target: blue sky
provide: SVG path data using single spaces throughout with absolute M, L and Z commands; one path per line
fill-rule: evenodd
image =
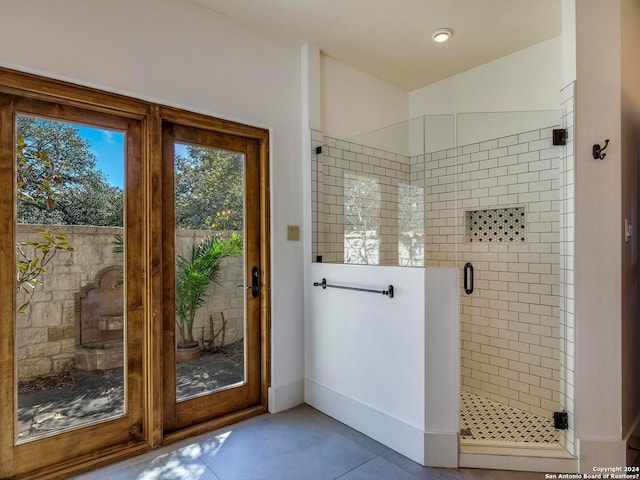
M 185 144 L 176 143 L 174 146 L 175 150 L 174 151 L 174 155 L 176 156 L 180 156 L 187 157 L 188 155 L 187 145 Z
M 96 158 L 96 168 L 103 172 L 108 181 L 111 185 L 123 188 L 124 184 L 124 145 L 125 135 L 121 132 L 90 127 L 82 125 L 74 125 L 78 130 L 80 137 L 89 143 L 91 152 L 95 154 Z M 187 156 L 187 145 L 175 143 L 175 155 Z
M 96 158 L 96 168 L 102 171 L 110 184 L 118 187 L 123 188 L 124 184 L 124 143 L 125 135 L 121 132 L 78 125 L 73 125 L 78 129 L 80 137 L 89 142 L 91 152 L 95 154 Z

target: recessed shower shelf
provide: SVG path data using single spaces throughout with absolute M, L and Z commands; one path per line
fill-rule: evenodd
M 496 208 L 480 210 L 471 210 L 465 212 L 466 228 L 466 243 L 521 243 L 526 242 L 526 219 L 524 207 L 511 207 L 509 208 Z

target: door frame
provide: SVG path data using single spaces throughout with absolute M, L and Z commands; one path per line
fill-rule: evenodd
M 152 183 L 161 186 L 150 191 L 151 210 L 150 225 L 156 235 L 151 242 L 151 308 L 154 313 L 153 331 L 151 336 L 160 342 L 154 348 L 155 354 L 148 359 L 162 358 L 162 349 L 167 335 L 172 336 L 174 332 L 165 330 L 165 320 L 163 316 L 163 286 L 162 275 L 164 254 L 162 240 L 163 210 L 162 173 L 162 124 L 165 122 L 258 141 L 259 169 L 259 211 L 260 259 L 259 269 L 260 273 L 260 399 L 255 405 L 230 414 L 166 433 L 161 417 L 155 417 L 152 426 L 154 445 L 164 445 L 228 425 L 267 411 L 268 388 L 270 384 L 271 333 L 270 238 L 270 212 L 269 131 L 265 129 L 246 125 L 167 106 L 158 106 L 152 112 L 152 122 L 159 137 L 150 162 Z M 162 382 L 150 390 L 153 403 L 153 411 L 164 412 Z M 150 378 L 161 379 L 165 368 L 161 362 L 152 361 L 148 368 L 154 370 Z
M 142 439 L 144 386 L 142 380 L 142 355 L 141 346 L 143 342 L 142 299 L 143 286 L 141 277 L 132 273 L 142 270 L 140 251 L 144 248 L 143 244 L 141 179 L 136 160 L 141 157 L 142 144 L 141 121 L 111 112 L 107 113 L 88 108 L 67 105 L 61 106 L 55 102 L 0 93 L 0 97 L 12 105 L 6 110 L 12 113 L 13 121 L 17 115 L 24 115 L 126 132 L 125 193 L 124 217 L 126 223 L 124 233 L 125 244 L 123 265 L 126 278 L 125 284 L 125 350 L 127 357 L 125 400 L 127 408 L 124 414 L 85 424 L 71 430 L 64 430 L 15 444 L 13 468 L 14 474 L 26 473 L 33 469 L 46 467 L 50 463 L 59 463 L 69 459 L 69 451 L 75 450 L 75 455 L 88 454 L 95 450 L 123 443 L 136 443 Z M 12 120 L 8 125 L 12 131 L 3 130 L 6 156 L 15 132 L 15 124 Z M 15 197 L 15 183 L 2 180 L 3 184 L 12 188 L 3 192 L 3 198 Z M 9 327 L 9 321 L 3 321 L 0 325 L 0 331 L 3 336 Z M 2 241 L 13 243 L 10 238 L 15 232 L 7 231 Z M 15 309 L 13 315 L 3 312 L 3 319 L 16 319 Z M 16 397 L 17 378 L 9 385 Z M 8 207 L 2 210 L 2 217 L 10 215 Z M 9 229 L 14 230 L 16 223 L 14 218 Z M 11 175 L 7 168 L 2 175 Z M 7 259 L 12 265 L 15 259 Z M 2 284 L 3 289 L 7 289 L 7 284 Z
M 141 269 L 141 304 L 133 306 L 141 323 L 142 381 L 142 432 L 131 437 L 127 441 L 106 449 L 100 449 L 69 460 L 21 473 L 21 478 L 55 478 L 96 468 L 149 450 L 153 448 L 218 428 L 266 412 L 271 369 L 270 205 L 269 136 L 268 130 L 94 89 L 0 67 L 0 92 L 67 106 L 108 113 L 138 121 L 140 126 L 142 141 L 134 168 L 140 181 L 142 237 L 141 256 L 136 263 Z M 257 140 L 259 153 L 260 213 L 260 310 L 261 378 L 259 403 L 244 410 L 167 434 L 163 434 L 163 370 L 162 353 L 163 343 L 162 226 L 162 121 L 168 121 Z M 14 357 L 15 353 L 13 319 L 16 300 L 0 302 L 0 328 L 4 334 L 0 338 L 0 402 L 12 399 L 15 391 Z M 17 473 L 14 469 L 15 452 L 14 435 L 2 434 L 0 438 L 0 478 L 14 477 Z M 10 415 L 0 415 L 0 431 L 7 433 L 15 430 L 15 411 Z M 15 280 L 13 269 L 0 268 L 0 285 L 12 285 Z M 3 221 L 0 225 L 0 236 L 14 235 L 13 222 Z M 0 218 L 6 220 L 12 215 L 7 205 L 0 205 Z M 14 168 L 14 161 L 0 164 L 0 171 Z M 11 248 L 1 258 L 15 260 L 15 251 Z M 0 118 L 0 130 L 13 124 L 5 118 Z M 7 149 L 14 147 L 0 144 L 0 155 L 7 155 Z M 0 184 L 0 191 L 12 189 L 14 185 Z

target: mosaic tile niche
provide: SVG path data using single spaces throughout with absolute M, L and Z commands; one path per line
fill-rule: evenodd
M 513 208 L 500 208 L 466 211 L 467 236 L 466 243 L 517 243 L 526 241 L 526 220 L 524 207 L 517 207 Z

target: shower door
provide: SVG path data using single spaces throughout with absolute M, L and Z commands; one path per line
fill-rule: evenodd
M 563 148 L 553 145 L 552 130 L 558 126 L 561 117 L 557 111 L 461 114 L 456 115 L 456 209 L 451 211 L 457 230 L 457 265 L 461 273 L 461 440 L 465 442 L 486 441 L 558 445 L 559 433 L 553 426 L 553 412 L 561 410 L 559 402 L 559 279 L 560 163 Z

